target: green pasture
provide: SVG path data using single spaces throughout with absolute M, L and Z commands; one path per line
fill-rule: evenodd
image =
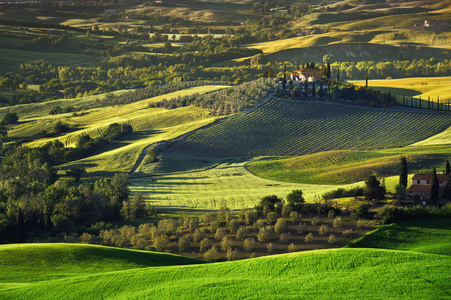
M 76 268 L 70 276 L 57 279 L 36 281 L 20 279 L 16 280 L 32 264 L 33 260 L 23 262 L 3 279 L 0 295 L 1 299 L 103 299 L 107 298 L 124 299 L 287 299 L 311 298 L 320 299 L 333 297 L 335 299 L 439 299 L 448 298 L 451 288 L 449 284 L 449 271 L 451 260 L 449 256 L 407 251 L 372 249 L 357 249 L 347 248 L 336 250 L 319 250 L 220 263 L 128 269 L 115 271 L 110 269 L 106 263 L 103 267 L 95 263 L 98 267 L 95 273 L 91 273 L 92 261 L 83 264 L 84 269 Z M 56 276 L 49 267 L 48 278 Z
M 425 253 L 431 253 L 451 256 L 451 218 L 438 218 L 397 223 L 383 226 L 349 245 L 348 247 L 355 248 L 380 248 L 398 250 L 406 250 Z
M 289 183 L 265 179 L 254 175 L 246 169 L 246 164 L 257 159 L 248 157 L 228 158 L 211 158 L 196 156 L 164 155 L 159 163 L 142 164 L 136 173 L 132 173 L 130 189 L 133 193 L 142 193 L 151 205 L 160 209 L 179 210 L 217 210 L 224 206 L 231 209 L 252 208 L 257 204 L 261 197 L 274 194 L 282 198 L 295 189 L 301 189 L 307 202 L 319 201 L 323 193 L 341 187 L 333 184 L 326 185 L 299 183 Z M 344 185 L 345 189 L 362 183 L 350 185 Z
M 366 180 L 371 174 L 381 178 L 399 175 L 400 156 L 405 156 L 408 162 L 408 168 L 410 173 L 414 173 L 425 169 L 431 169 L 435 167 L 439 170 L 444 169 L 446 160 L 451 160 L 451 151 L 448 144 L 447 146 L 424 147 L 411 147 L 382 150 L 354 151 L 350 150 L 342 151 L 330 151 L 297 157 L 285 158 L 276 158 L 256 161 L 247 165 L 248 170 L 259 177 L 283 182 L 304 183 L 337 184 L 346 184 Z
M 395 109 L 385 109 L 369 108 L 351 104 L 344 104 L 332 102 L 309 101 L 278 99 L 274 98 L 250 113 L 227 119 L 212 126 L 201 129 L 187 136 L 181 144 L 171 149 L 171 153 L 178 154 L 187 154 L 214 157 L 249 156 L 297 156 L 333 150 L 362 150 L 383 149 L 403 147 L 420 141 L 442 132 L 451 125 L 450 115 Z

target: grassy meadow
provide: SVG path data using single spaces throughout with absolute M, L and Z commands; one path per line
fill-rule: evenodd
M 31 260 L 19 262 L 13 258 L 9 258 L 17 264 L 17 269 L 3 277 L 0 295 L 3 299 L 43 299 L 56 298 L 77 299 L 83 298 L 100 299 L 110 298 L 125 299 L 141 299 L 145 298 L 160 299 L 176 298 L 181 299 L 210 299 L 215 298 L 244 299 L 278 299 L 321 298 L 350 299 L 371 298 L 428 299 L 447 298 L 450 290 L 447 276 L 451 262 L 450 256 L 408 251 L 377 249 L 347 249 L 335 250 L 320 250 L 287 254 L 239 261 L 180 266 L 152 267 L 112 270 L 117 264 L 113 259 L 111 263 L 105 265 L 106 270 L 99 266 L 94 274 L 90 272 L 93 261 L 87 261 L 84 265 L 85 269 L 75 269 L 70 276 L 49 280 L 55 273 L 48 267 L 47 279 L 32 281 L 22 278 L 17 283 L 17 276 L 31 264 Z
M 254 159 L 249 157 L 237 158 L 212 158 L 193 156 L 163 155 L 161 162 L 146 165 L 144 164 L 132 175 L 130 188 L 133 193 L 140 193 L 144 195 L 147 201 L 158 209 L 165 210 L 217 210 L 224 206 L 232 209 L 251 208 L 255 206 L 261 197 L 274 194 L 283 198 L 294 189 L 302 189 L 304 196 L 308 202 L 317 201 L 323 193 L 337 188 L 334 184 L 324 185 L 300 183 L 287 183 L 265 179 L 254 175 L 246 169 L 246 164 Z

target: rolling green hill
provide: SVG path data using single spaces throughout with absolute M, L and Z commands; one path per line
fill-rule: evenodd
M 119 299 L 166 299 L 170 298 L 185 299 L 288 299 L 311 298 L 358 299 L 362 298 L 435 299 L 448 297 L 451 290 L 448 284 L 448 277 L 451 260 L 449 256 L 392 250 L 372 249 L 342 249 L 338 250 L 320 250 L 229 262 L 183 266 L 140 268 L 116 271 L 105 264 L 106 271 L 100 265 L 96 273 L 91 274 L 90 269 L 75 269 L 72 275 L 64 278 L 34 282 L 26 281 L 21 284 L 14 284 L 14 277 L 23 273 L 30 261 L 21 266 L 8 277 L 3 279 L 3 287 L 0 291 L 1 299 L 79 299 L 83 298 L 98 299 L 112 298 Z M 52 277 L 52 273 L 49 269 L 48 277 Z
M 347 247 L 356 248 L 379 248 L 399 250 L 406 250 L 425 253 L 431 253 L 451 256 L 451 218 L 442 218 L 440 219 L 430 219 L 406 222 L 392 224 L 383 226 L 364 237 L 352 243 Z
M 212 126 L 199 130 L 185 138 L 181 144 L 170 150 L 171 153 L 191 154 L 214 157 L 253 156 L 262 156 L 281 155 L 286 156 L 310 154 L 330 150 L 354 150 L 392 148 L 405 146 L 420 141 L 445 130 L 451 125 L 451 120 L 447 114 L 434 114 L 416 111 L 381 109 L 373 109 L 360 106 L 328 102 L 272 99 L 254 111 L 243 115 L 228 119 Z

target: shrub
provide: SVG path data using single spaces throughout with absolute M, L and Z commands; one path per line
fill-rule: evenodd
M 355 211 L 358 216 L 363 217 L 367 217 L 369 210 L 369 208 L 365 203 L 361 203 L 356 209 Z
M 319 234 L 322 236 L 326 235 L 328 232 L 328 226 L 326 225 L 321 225 L 319 229 Z
M 91 234 L 87 233 L 83 233 L 80 237 L 81 243 L 85 244 L 89 244 L 91 241 L 93 236 Z
M 206 238 L 204 238 L 200 243 L 200 252 L 204 252 L 212 246 L 212 243 L 210 239 Z
M 206 236 L 205 232 L 203 228 L 200 228 L 196 229 L 193 235 L 193 240 L 194 242 L 198 242 L 205 238 Z
M 305 241 L 306 243 L 310 243 L 313 242 L 314 238 L 313 234 L 311 233 L 307 234 L 305 237 Z
M 297 246 L 293 243 L 291 243 L 288 247 L 288 252 L 294 252 L 298 251 L 298 246 Z
M 335 217 L 335 211 L 334 210 L 330 210 L 328 213 L 328 218 L 332 219 L 333 218 Z
M 277 213 L 273 212 L 269 212 L 267 215 L 267 220 L 269 224 L 275 224 L 278 218 L 278 217 Z
M 223 251 L 227 251 L 227 249 L 231 247 L 232 243 L 232 241 L 226 236 L 222 239 L 221 244 L 221 248 Z
M 298 212 L 292 211 L 289 216 L 291 221 L 294 224 L 298 223 L 301 219 L 301 215 Z
M 257 221 L 258 217 L 258 212 L 254 210 L 246 210 L 245 213 L 245 221 L 247 225 L 252 225 Z
M 274 227 L 274 231 L 279 234 L 286 232 L 287 228 L 286 222 L 283 218 L 279 218 L 276 223 Z
M 340 217 L 336 217 L 333 222 L 333 227 L 336 228 L 341 228 L 342 226 L 342 218 Z
M 291 212 L 292 212 L 292 209 L 290 205 L 284 204 L 282 210 L 282 212 L 281 213 L 284 218 L 288 218 L 289 217 Z
M 283 244 L 288 244 L 290 240 L 291 237 L 289 233 L 282 233 L 280 236 L 279 241 Z
M 331 244 L 335 244 L 337 241 L 336 237 L 334 236 L 336 235 L 330 234 L 330 235 L 328 239 L 328 243 Z
M 188 247 L 190 247 L 191 242 L 190 241 L 189 237 L 185 236 L 181 236 L 178 241 L 179 252 L 181 253 L 185 251 Z
M 272 234 L 272 230 L 270 226 L 266 226 L 259 229 L 259 234 L 258 232 L 257 239 L 261 242 L 268 242 L 271 238 Z
M 347 229 L 349 230 L 344 230 L 343 233 L 343 235 L 347 237 L 351 237 L 353 233 L 352 230 L 353 229 Z
M 318 217 L 313 217 L 311 221 L 311 224 L 314 226 L 319 225 L 320 220 L 319 219 Z
M 190 233 L 191 232 L 195 232 L 195 231 L 198 227 L 198 221 L 196 219 L 192 218 L 190 218 L 189 221 L 189 225 L 188 225 Z
M 239 220 L 235 218 L 233 219 L 229 222 L 230 232 L 232 233 L 236 233 L 238 229 L 239 229 L 242 224 L 243 223 Z
M 145 249 L 150 245 L 149 240 L 142 236 L 136 235 L 134 235 L 131 239 L 131 245 L 132 245 L 134 249 Z
M 218 228 L 216 231 L 214 238 L 219 241 L 220 241 L 225 237 L 226 233 L 224 229 L 222 228 Z
M 271 254 L 271 252 L 272 254 L 274 250 L 274 246 L 273 243 L 268 243 L 267 246 L 267 252 Z
M 228 248 L 227 251 L 227 255 L 226 253 L 227 260 L 231 261 L 234 260 L 238 259 L 239 253 L 240 252 L 236 249 Z
M 170 243 L 169 238 L 165 235 L 160 235 L 155 238 L 154 245 L 155 249 L 160 252 L 168 248 L 169 248 Z
M 246 238 L 248 239 L 244 240 L 243 247 L 246 251 L 251 252 L 256 246 L 256 242 L 254 238 Z
M 366 226 L 366 220 L 359 220 L 361 219 L 357 220 L 356 226 L 357 228 L 361 228 Z
M 237 231 L 236 236 L 236 240 L 243 240 L 247 237 L 248 231 L 246 226 L 241 226 Z
M 257 220 L 255 223 L 255 227 L 260 228 L 264 227 L 266 224 L 265 220 L 261 219 Z
M 307 230 L 307 226 L 303 223 L 300 223 L 296 229 L 298 234 L 302 234 Z
M 217 246 L 212 246 L 212 248 L 208 250 L 204 253 L 204 259 L 206 260 L 213 261 L 218 260 L 219 257 L 217 248 L 215 247 Z

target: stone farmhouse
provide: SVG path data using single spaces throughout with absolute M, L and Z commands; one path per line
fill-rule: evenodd
M 294 83 L 298 83 L 307 80 L 308 82 L 312 82 L 321 80 L 324 76 L 319 73 L 319 70 L 308 68 L 304 68 L 302 69 L 296 70 L 292 72 L 290 78 L 293 82 Z
M 432 174 L 415 174 L 412 178 L 412 185 L 408 188 L 407 192 L 410 197 L 422 201 L 424 205 L 426 201 L 430 199 L 430 186 L 432 178 Z M 451 174 L 436 174 L 439 182 L 439 190 L 440 194 L 443 192 L 449 180 L 451 180 Z

